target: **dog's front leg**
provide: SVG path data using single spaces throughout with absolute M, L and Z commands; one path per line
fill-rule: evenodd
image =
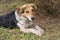
M 29 29 L 31 33 L 33 33 L 39 36 L 42 36 L 43 33 L 40 33 L 42 32 L 34 28 L 31 28 Z
M 32 33 L 37 35 L 42 36 L 42 33 L 38 30 L 34 28 L 20 28 L 21 31 L 27 33 Z
M 37 28 L 26 28 L 22 26 L 24 25 L 20 25 L 18 22 L 17 24 L 18 26 L 22 32 L 28 33 L 32 33 L 37 35 L 42 36 L 43 32 L 42 34 L 41 29 L 40 27 L 38 31 L 38 26 L 35 27 Z
M 44 33 L 44 30 L 40 27 L 37 25 L 35 25 L 35 28 L 42 33 Z

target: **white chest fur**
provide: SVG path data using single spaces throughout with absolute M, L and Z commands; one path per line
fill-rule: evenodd
M 18 16 L 17 11 L 15 11 L 15 16 L 17 21 L 18 21 L 17 25 L 20 27 L 30 27 L 28 26 L 33 24 L 32 21 L 31 21 L 25 17 L 21 16 L 23 15 L 19 15 Z

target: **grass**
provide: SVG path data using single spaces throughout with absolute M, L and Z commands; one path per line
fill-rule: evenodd
M 50 23 L 44 23 L 47 22 L 43 20 L 45 19 L 46 20 L 45 18 L 41 18 L 43 19 L 39 18 L 42 20 L 39 20 L 40 24 L 43 24 L 41 25 L 45 27 L 43 27 L 45 32 L 41 37 L 40 37 L 36 35 L 29 33 L 24 33 L 20 31 L 20 30 L 16 28 L 17 29 L 10 29 L 1 27 L 0 30 L 0 40 L 60 40 L 60 22 L 59 24 L 60 21 L 56 21 L 59 23 L 54 23 L 53 21 L 50 25 Z M 14 8 L 18 5 L 21 5 L 25 3 L 23 0 L 17 0 L 19 1 L 11 0 L 5 0 L 2 4 L 1 0 L 0 1 L 0 12 L 4 12 Z M 50 19 L 49 18 L 49 20 L 50 20 Z
M 49 33 L 51 32 L 45 32 L 45 34 L 40 37 L 36 35 L 29 33 L 28 34 L 26 33 L 21 32 L 20 30 L 16 28 L 17 29 L 10 29 L 1 27 L 0 30 L 0 40 L 60 40 L 60 32 L 56 32 L 52 33 L 53 32 Z
M 0 12 L 4 12 L 10 10 L 10 9 L 14 9 L 17 5 L 21 5 L 24 4 L 25 2 L 21 0 L 14 1 L 12 2 L 12 0 L 11 1 L 10 0 L 6 0 L 4 3 L 0 3 Z M 10 1 L 10 2 L 9 1 Z
M 35 35 L 31 34 L 23 33 L 18 29 L 12 29 L 0 28 L 0 40 L 37 40 L 39 37 Z

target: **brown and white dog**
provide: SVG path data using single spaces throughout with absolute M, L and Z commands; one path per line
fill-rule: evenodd
M 40 36 L 44 33 L 43 29 L 41 29 L 38 25 L 34 25 L 32 21 L 35 19 L 36 12 L 35 14 L 36 11 L 34 11 L 38 9 L 37 8 L 35 4 L 29 3 L 31 4 L 27 4 L 17 7 L 19 8 L 15 11 L 16 17 L 16 18 L 18 21 L 18 23 L 17 24 L 21 31 L 28 33 L 33 33 Z
M 39 27 L 38 25 L 34 25 L 33 21 L 35 19 L 35 15 L 37 14 L 35 13 L 36 11 L 35 10 L 37 10 L 37 8 L 36 5 L 31 3 L 30 4 L 25 4 L 25 5 L 19 6 L 17 8 L 14 12 L 9 14 L 8 16 L 7 15 L 3 17 L 0 17 L 0 24 L 2 27 L 3 25 L 6 26 L 6 24 L 4 24 L 1 22 L 1 19 L 4 21 L 4 20 L 6 20 L 6 19 L 3 20 L 2 18 L 4 18 L 5 17 L 8 18 L 7 20 L 9 19 L 9 17 L 10 17 L 10 20 L 12 20 L 9 22 L 11 25 L 17 25 L 20 29 L 22 32 L 25 32 L 25 33 L 33 33 L 40 36 L 44 33 L 43 29 Z M 11 16 L 9 16 L 10 14 Z M 13 24 L 12 22 L 14 22 Z M 2 23 L 2 26 L 1 23 Z M 6 21 L 8 23 L 7 21 Z M 8 17 L 9 16 L 9 17 Z M 16 19 L 15 19 L 16 18 Z M 9 26 L 9 25 L 8 25 Z M 11 26 L 10 27 L 11 27 Z

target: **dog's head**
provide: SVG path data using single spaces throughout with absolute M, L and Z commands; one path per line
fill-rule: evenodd
M 17 7 L 17 12 L 18 14 L 23 16 L 29 19 L 30 20 L 34 20 L 35 19 L 35 15 L 36 15 L 35 11 L 37 8 L 35 4 L 29 3 L 31 4 L 27 4 L 20 6 Z

